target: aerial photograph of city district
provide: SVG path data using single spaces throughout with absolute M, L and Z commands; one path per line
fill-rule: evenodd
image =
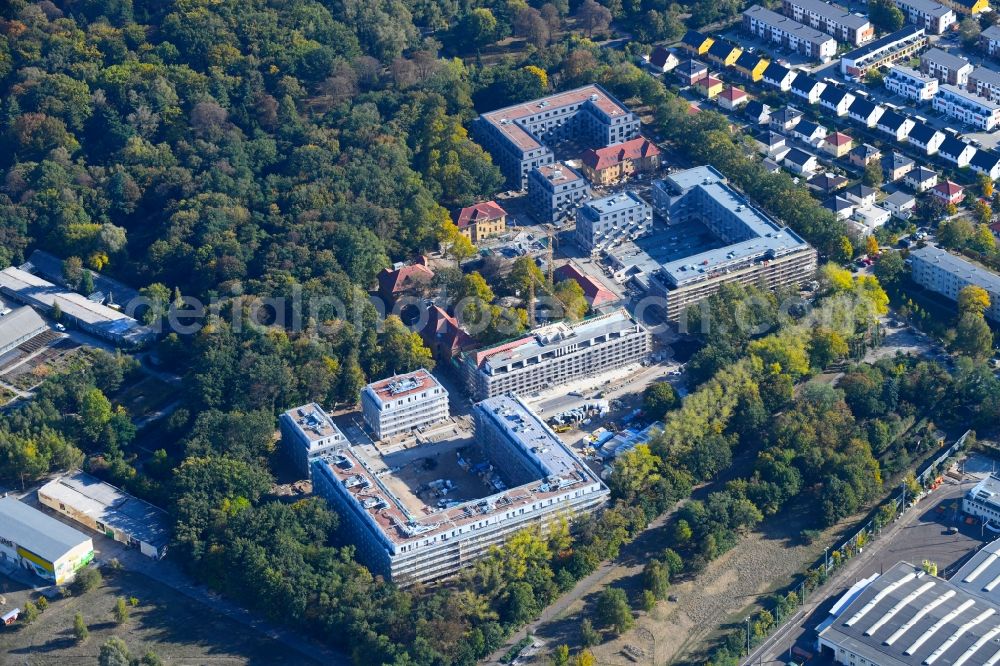
M 429 0 L 5 0 L 0 3 L 0 665 L 22 666 L 1000 666 L 1000 173 L 1000 8 L 982 0 Z

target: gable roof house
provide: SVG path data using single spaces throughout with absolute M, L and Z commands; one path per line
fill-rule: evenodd
M 753 138 L 756 149 L 762 154 L 780 161 L 786 155 L 790 148 L 787 144 L 787 138 L 783 135 L 772 130 L 766 130 L 762 129 L 753 133 Z
M 763 75 L 770 62 L 766 57 L 746 51 L 743 51 L 733 65 L 734 70 L 742 76 L 753 82 L 759 82 L 763 79 Z
M 679 65 L 680 60 L 674 52 L 662 46 L 657 46 L 649 55 L 646 64 L 649 69 L 658 74 L 668 73 Z
M 848 220 L 854 213 L 855 206 L 852 202 L 845 198 L 840 196 L 833 196 L 822 203 L 822 206 L 834 213 L 838 220 Z
M 433 271 L 422 263 L 416 262 L 408 265 L 396 264 L 392 269 L 388 268 L 383 269 L 377 276 L 378 284 L 378 293 L 388 308 L 401 296 L 419 291 L 429 284 L 434 275 Z
M 923 122 L 916 122 L 910 131 L 908 138 L 908 142 L 924 151 L 926 155 L 930 156 L 938 152 L 940 146 L 946 137 L 944 133 L 931 127 Z
M 771 86 L 787 92 L 791 89 L 791 85 L 798 74 L 796 71 L 788 69 L 776 62 L 771 62 L 763 72 L 763 81 L 767 84 Z
M 681 41 L 681 47 L 696 56 L 704 55 L 714 43 L 714 39 L 703 34 L 695 30 L 688 30 L 683 37 Z
M 713 99 L 722 92 L 724 85 L 721 80 L 711 75 L 708 75 L 696 81 L 694 85 L 697 92 L 708 99 Z
M 829 173 L 821 173 L 814 176 L 807 181 L 807 186 L 818 192 L 826 194 L 833 192 L 842 188 L 850 181 L 845 177 L 840 175 Z
M 848 109 L 848 117 L 869 127 L 874 127 L 881 116 L 885 111 L 885 108 L 875 104 L 861 97 L 856 97 Z
M 842 116 L 847 115 L 849 109 L 855 100 L 855 96 L 847 90 L 832 85 L 828 85 L 821 93 L 819 101 L 819 105 L 832 111 L 838 116 Z
M 803 116 L 802 112 L 793 107 L 789 106 L 772 113 L 770 119 L 770 128 L 780 131 L 791 131 L 801 120 Z
M 437 360 L 442 361 L 449 360 L 465 349 L 469 349 L 475 345 L 475 341 L 462 329 L 456 318 L 450 315 L 443 309 L 435 304 L 427 309 L 427 323 L 421 328 L 420 333 L 425 345 Z
M 893 214 L 903 219 L 908 219 L 915 207 L 916 201 L 914 196 L 901 190 L 899 190 L 887 196 L 883 201 L 882 205 Z
M 844 194 L 846 198 L 861 207 L 869 207 L 875 204 L 877 194 L 878 190 L 860 183 L 847 189 Z
M 809 74 L 801 73 L 792 80 L 790 90 L 792 94 L 807 100 L 809 104 L 817 104 L 823 91 L 828 86 Z
M 784 156 L 783 165 L 788 169 L 794 173 L 807 176 L 811 176 L 819 170 L 819 165 L 816 156 L 812 154 L 797 148 L 793 148 Z
M 980 149 L 971 158 L 969 165 L 973 171 L 987 175 L 991 180 L 997 180 L 1000 176 L 1000 155 L 994 152 Z
M 709 61 L 716 64 L 721 67 L 729 67 L 735 64 L 736 61 L 742 52 L 742 49 L 731 42 L 721 39 L 715 39 L 711 45 L 705 55 Z
M 771 110 L 770 106 L 758 100 L 750 100 L 743 109 L 743 113 L 757 125 L 769 123 L 771 116 Z
M 828 130 L 823 126 L 811 121 L 803 120 L 797 124 L 792 131 L 792 135 L 814 147 L 819 147 L 828 134 Z
M 717 101 L 720 107 L 731 111 L 748 102 L 749 98 L 746 92 L 739 88 L 732 86 L 727 86 L 718 97 Z
M 617 303 L 619 299 L 613 292 L 596 279 L 578 269 L 573 263 L 568 263 L 554 270 L 553 277 L 556 282 L 570 279 L 576 282 L 582 289 L 589 306 L 595 310 L 601 307 Z
M 891 136 L 898 141 L 902 141 L 906 139 L 910 131 L 916 122 L 908 117 L 891 110 L 887 110 L 881 116 L 877 122 L 877 129 Z
M 954 164 L 959 168 L 969 166 L 972 158 L 976 151 L 974 147 L 952 136 L 947 136 L 941 144 L 938 151 L 939 156 L 943 159 Z

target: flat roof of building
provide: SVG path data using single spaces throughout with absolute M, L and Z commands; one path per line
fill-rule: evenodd
M 1000 274 L 995 273 L 964 258 L 933 245 L 929 244 L 921 248 L 915 248 L 910 251 L 910 258 L 919 260 L 936 265 L 971 284 L 977 285 L 985 289 L 992 294 L 1000 294 Z
M 987 598 L 995 604 L 1000 604 L 1000 538 L 984 546 L 951 577 L 951 582 L 970 593 Z M 994 482 L 1000 492 L 1000 479 L 994 478 Z
M 356 501 L 355 509 L 368 514 L 388 543 L 397 546 L 476 522 L 496 513 L 503 513 L 556 496 L 579 484 L 604 484 L 554 432 L 515 395 L 493 397 L 473 407 L 511 434 L 512 441 L 520 443 L 523 452 L 539 464 L 539 479 L 486 497 L 469 500 L 451 508 L 437 509 L 421 516 L 413 515 L 372 469 L 371 464 L 362 452 L 352 447 L 318 459 L 314 464 L 327 471 L 333 482 L 340 483 Z
M 36 250 L 31 253 L 26 264 L 22 264 L 22 269 L 39 275 L 57 284 L 63 284 L 63 259 L 42 250 Z M 118 303 L 124 306 L 134 299 L 140 296 L 138 291 L 127 285 L 104 274 L 90 270 L 94 286 L 94 291 L 101 292 Z
M 482 114 L 482 118 L 494 126 L 519 148 L 526 151 L 541 147 L 540 142 L 516 122 L 522 119 L 547 110 L 552 111 L 568 106 L 587 102 L 594 105 L 610 118 L 630 114 L 629 110 L 609 93 L 596 83 L 571 90 L 562 92 L 528 102 L 513 105 Z
M 948 664 L 954 666 L 983 664 L 1000 655 L 1000 650 L 993 639 L 1000 634 L 1000 607 L 983 597 L 974 595 L 956 583 L 938 578 L 907 562 L 899 562 L 879 576 L 860 592 L 832 623 L 820 632 L 820 637 L 880 666 L 920 666 L 924 664 Z
M 22 301 L 37 304 L 45 308 L 52 308 L 57 302 L 63 313 L 86 324 L 103 330 L 110 334 L 124 337 L 135 328 L 136 332 L 149 330 L 132 318 L 119 311 L 89 299 L 79 294 L 65 290 L 42 278 L 15 267 L 9 267 L 0 271 L 0 288 L 5 289 Z
M 777 13 L 758 5 L 752 5 L 743 14 L 748 15 L 760 21 L 793 35 L 798 39 L 818 46 L 835 40 L 833 37 L 785 16 Z
M 77 471 L 52 480 L 40 488 L 38 492 L 49 497 L 105 524 L 121 530 L 140 541 L 160 549 L 168 544 L 171 537 L 170 522 L 167 512 L 81 471 Z
M 555 162 L 550 164 L 535 167 L 534 171 L 538 172 L 544 179 L 556 184 L 562 184 L 582 180 L 582 175 L 574 169 L 562 162 Z
M 672 174 L 666 181 L 684 192 L 698 187 L 719 206 L 728 211 L 744 226 L 752 238 L 685 257 L 662 265 L 662 272 L 674 286 L 678 286 L 701 279 L 715 272 L 727 271 L 751 258 L 771 255 L 778 256 L 797 250 L 809 248 L 808 244 L 790 229 L 780 225 L 754 206 L 742 195 L 728 185 L 720 173 L 712 167 L 696 167 L 685 172 Z
M 473 352 L 469 358 L 476 366 L 481 368 L 485 365 L 500 366 L 519 362 L 549 352 L 576 346 L 583 341 L 616 332 L 622 332 L 634 329 L 638 324 L 625 309 L 618 309 L 613 312 L 588 318 L 575 323 L 559 322 L 536 328 L 528 335 L 516 340 Z
M 853 29 L 860 30 L 871 24 L 867 17 L 858 15 L 850 12 L 845 8 L 835 4 L 824 2 L 820 0 L 792 0 L 791 4 L 802 8 L 807 11 L 814 13 L 831 21 Z
M 0 535 L 53 564 L 68 552 L 82 544 L 91 542 L 90 536 L 20 501 L 15 496 L 6 496 L 0 500 Z
M 943 50 L 937 47 L 933 47 L 922 53 L 920 57 L 921 61 L 925 61 L 932 62 L 942 67 L 946 67 L 950 70 L 955 70 L 967 67 L 972 67 L 968 60 L 964 58 Z
M 582 207 L 584 210 L 588 209 L 597 215 L 604 215 L 616 212 L 626 211 L 638 206 L 646 206 L 650 205 L 646 202 L 633 191 L 626 191 L 597 199 L 593 199 L 588 202 Z
M 908 25 L 898 31 L 889 34 L 877 39 L 847 53 L 841 57 L 845 60 L 855 62 L 878 52 L 895 50 L 900 42 L 907 41 L 915 37 L 921 37 L 926 33 L 923 28 L 913 25 Z
M 422 368 L 412 372 L 400 374 L 371 383 L 365 387 L 365 392 L 376 399 L 380 404 L 384 404 L 437 387 L 447 394 L 440 382 L 426 369 Z
M 343 434 L 327 413 L 317 403 L 313 402 L 287 410 L 284 414 L 294 425 L 297 430 L 310 442 L 322 440 L 332 436 L 341 439 L 345 439 Z

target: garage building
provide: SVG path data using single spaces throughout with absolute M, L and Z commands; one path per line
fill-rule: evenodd
M 0 498 L 0 563 L 14 563 L 19 567 L 30 571 L 52 583 L 63 584 L 71 581 L 79 569 L 87 565 L 95 557 L 91 538 L 71 527 L 20 501 L 14 495 Z

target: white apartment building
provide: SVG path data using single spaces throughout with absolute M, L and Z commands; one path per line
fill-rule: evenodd
M 992 131 L 1000 122 L 1000 105 L 976 94 L 949 84 L 944 84 L 932 102 L 933 108 L 965 123 L 986 131 Z
M 585 251 L 594 252 L 626 239 L 633 240 L 649 232 L 652 227 L 652 210 L 649 204 L 633 192 L 629 191 L 590 201 L 578 210 L 576 220 L 576 235 L 578 243 Z
M 939 83 L 937 79 L 909 67 L 896 65 L 891 67 L 884 79 L 884 85 L 889 91 L 919 102 L 929 101 L 938 93 Z
M 285 411 L 279 418 L 279 427 L 282 445 L 287 455 L 293 462 L 300 473 L 307 476 L 310 471 L 310 464 L 312 460 L 333 450 L 346 446 L 349 442 L 327 413 L 317 403 L 310 403 Z
M 928 42 L 926 31 L 922 27 L 911 25 L 905 27 L 900 30 L 875 40 L 843 55 L 840 62 L 840 68 L 842 75 L 860 79 L 871 69 L 887 66 L 904 59 L 910 58 Z
M 508 393 L 523 395 L 559 386 L 584 377 L 592 377 L 608 371 L 640 363 L 651 350 L 651 334 L 624 310 L 619 310 L 571 324 L 560 322 L 540 327 L 522 338 L 464 354 L 463 364 L 468 391 L 474 399 L 482 399 Z
M 968 79 L 968 89 L 980 96 L 995 102 L 1000 102 L 1000 72 L 990 68 L 981 66 L 975 69 Z
M 454 575 L 521 530 L 534 527 L 546 531 L 554 521 L 598 510 L 610 495 L 606 485 L 522 400 L 510 394 L 487 399 L 474 406 L 475 441 L 481 446 L 492 475 L 492 494 L 464 501 L 417 507 L 419 500 L 394 489 L 402 485 L 386 483 L 395 472 L 374 473 L 376 466 L 357 446 L 313 462 L 314 491 L 325 498 L 341 517 L 341 528 L 351 540 L 361 561 L 372 571 L 402 585 L 435 580 Z
M 941 34 L 957 21 L 957 17 L 954 11 L 947 7 L 932 0 L 894 0 L 894 4 L 901 10 L 909 23 L 924 28 L 929 34 Z
M 920 55 L 920 66 L 922 72 L 937 79 L 943 84 L 949 84 L 961 87 L 967 86 L 974 67 L 963 57 L 950 53 L 939 48 L 931 48 Z
M 957 301 L 960 291 L 965 287 L 971 285 L 979 286 L 988 292 L 991 302 L 990 308 L 985 312 L 985 316 L 1000 324 L 1000 275 L 957 255 L 932 245 L 927 246 L 911 250 L 910 257 L 912 278 L 915 282 L 952 300 Z
M 982 479 L 979 483 L 966 493 L 962 502 L 962 512 L 975 517 L 982 521 L 1000 525 L 1000 478 L 994 473 Z
M 422 368 L 413 372 L 394 376 L 368 385 L 361 393 L 362 411 L 366 425 L 377 439 L 383 439 L 448 419 L 450 415 L 447 391 L 430 372 Z
M 753 5 L 743 13 L 743 25 L 745 30 L 760 38 L 786 47 L 811 59 L 827 63 L 836 56 L 837 42 L 833 37 L 792 19 L 757 5 Z
M 875 30 L 868 18 L 851 12 L 840 6 L 820 0 L 783 0 L 783 11 L 785 15 L 834 37 L 839 41 L 859 47 L 875 38 Z
M 1000 50 L 1000 26 L 992 25 L 982 31 L 979 38 L 981 44 L 985 45 L 987 51 L 990 56 L 996 55 Z

